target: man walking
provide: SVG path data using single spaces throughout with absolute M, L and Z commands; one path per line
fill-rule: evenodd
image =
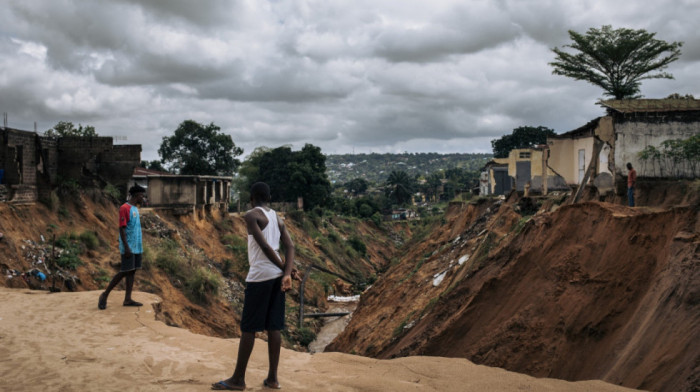
M 627 184 L 628 192 L 628 204 L 631 208 L 635 206 L 634 193 L 636 184 L 637 176 L 636 170 L 632 166 L 632 164 L 628 162 L 626 166 L 628 170 Z
M 142 303 L 133 300 L 131 296 L 133 287 L 136 270 L 142 268 L 142 253 L 143 253 L 141 228 L 139 212 L 137 206 L 141 205 L 145 196 L 145 189 L 139 185 L 135 185 L 129 189 L 130 199 L 119 208 L 119 245 L 121 256 L 121 266 L 120 271 L 114 276 L 105 290 L 99 297 L 98 308 L 102 310 L 106 309 L 109 294 L 123 278 L 126 278 L 125 296 L 123 306 L 142 306 Z
M 248 258 L 250 267 L 247 277 L 241 324 L 242 335 L 240 340 L 237 361 L 234 373 L 230 378 L 212 384 L 213 390 L 242 390 L 246 389 L 245 378 L 246 368 L 254 345 L 256 332 L 267 331 L 268 341 L 269 368 L 267 378 L 262 382 L 265 387 L 273 389 L 280 389 L 277 374 L 281 345 L 281 331 L 284 327 L 285 299 L 285 292 L 291 289 L 294 258 L 294 246 L 283 221 L 278 219 L 276 212 L 267 206 L 270 199 L 270 188 L 266 183 L 258 182 L 251 187 L 251 203 L 254 208 L 248 211 L 244 217 L 248 233 Z M 280 239 L 285 248 L 285 262 L 281 259 L 279 254 Z

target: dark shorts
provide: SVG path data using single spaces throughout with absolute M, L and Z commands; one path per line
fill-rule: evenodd
M 281 283 L 282 277 L 262 282 L 247 282 L 245 292 L 244 305 L 242 314 L 241 327 L 241 332 L 258 332 L 266 330 L 283 330 L 285 326 L 285 294 L 281 289 Z
M 120 272 L 127 272 L 142 268 L 142 254 L 133 254 L 129 257 L 123 254 L 121 256 L 121 267 Z

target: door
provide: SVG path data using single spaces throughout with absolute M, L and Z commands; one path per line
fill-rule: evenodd
M 507 168 L 493 168 L 495 185 L 494 194 L 497 195 L 503 195 L 511 190 L 511 183 L 510 178 L 508 175 Z
M 520 161 L 516 163 L 516 190 L 523 191 L 525 184 L 531 180 L 531 161 Z

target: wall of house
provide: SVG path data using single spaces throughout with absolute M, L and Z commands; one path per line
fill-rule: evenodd
M 496 184 L 496 182 L 494 174 L 494 166 L 487 168 L 488 173 L 489 189 L 489 194 L 495 194 Z M 509 161 L 509 158 L 494 158 L 493 161 L 496 165 L 507 165 Z
M 173 176 L 171 177 L 148 177 L 147 197 L 149 206 L 157 207 L 162 206 L 174 206 L 189 205 L 194 206 L 196 202 L 197 183 L 194 177 L 185 177 Z
M 36 147 L 37 145 L 36 133 L 6 128 L 2 131 L 3 137 L 2 144 L 0 144 L 0 168 L 4 170 L 4 174 L 3 183 L 7 185 L 6 189 L 9 194 L 6 198 L 10 198 L 11 202 L 33 202 L 38 198 L 37 187 L 37 175 L 36 171 L 37 159 Z
M 563 177 L 564 181 L 571 186 L 579 183 L 579 169 L 586 170 L 590 162 L 593 150 L 593 137 L 584 137 L 582 138 L 548 139 L 548 143 L 550 150 L 548 165 L 556 173 Z M 579 150 L 584 150 L 584 164 L 582 168 L 579 167 Z
M 36 185 L 36 175 L 35 171 L 36 161 L 36 133 L 10 129 L 6 129 L 3 133 L 4 137 L 3 144 L 0 148 L 2 159 L 1 163 L 4 170 L 4 183 L 11 185 Z
M 58 165 L 58 170 L 61 176 L 76 179 L 88 179 L 90 175 L 97 176 L 110 183 L 119 186 L 125 186 L 133 174 L 134 169 L 140 162 L 141 145 L 113 145 L 112 137 L 60 137 L 57 146 L 59 156 Z
M 684 112 L 674 113 L 639 115 L 633 118 L 617 117 L 615 123 L 615 132 L 617 137 L 614 154 L 614 164 L 616 175 L 627 176 L 626 162 L 630 162 L 636 169 L 639 176 L 654 177 L 666 177 L 672 175 L 669 167 L 662 171 L 658 166 L 654 169 L 650 163 L 645 164 L 638 158 L 638 154 L 649 145 L 659 148 L 664 140 L 677 139 L 686 139 L 700 133 L 700 120 L 697 115 L 690 115 L 684 116 Z M 678 167 L 680 176 L 692 177 L 693 174 L 689 167 Z
M 549 152 L 548 165 L 551 168 L 558 174 L 563 177 L 566 183 L 569 184 L 573 183 L 573 174 L 575 169 L 574 164 L 575 163 L 572 158 L 573 154 L 573 145 L 574 140 L 569 138 L 565 139 L 548 139 Z

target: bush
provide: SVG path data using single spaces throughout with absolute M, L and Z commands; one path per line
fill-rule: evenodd
M 80 234 L 79 238 L 82 243 L 88 248 L 86 249 L 95 250 L 99 245 L 99 241 L 97 236 L 95 232 L 91 231 L 84 231 L 84 232 Z
M 375 212 L 371 217 L 372 222 L 378 227 L 381 225 L 382 221 L 382 217 L 380 213 L 379 212 Z
M 286 215 L 295 222 L 299 224 L 303 223 L 305 219 L 305 214 L 303 210 L 292 210 L 294 211 L 289 211 Z
M 121 200 L 122 198 L 120 190 L 115 186 L 111 184 L 107 184 L 103 190 L 105 194 L 109 195 L 111 197 L 115 200 Z
M 60 200 L 56 192 L 57 191 L 51 191 L 48 196 L 49 197 L 40 199 L 40 202 L 47 206 L 51 211 L 56 212 L 60 204 Z
M 57 181 L 57 190 L 60 195 L 65 196 L 79 196 L 82 188 L 76 179 L 58 176 Z
M 185 283 L 186 293 L 191 299 L 197 302 L 204 303 L 208 302 L 208 295 L 214 295 L 218 294 L 218 291 L 221 284 L 220 278 L 215 274 L 207 269 L 201 267 L 192 271 L 188 276 Z
M 155 259 L 156 265 L 164 271 L 171 277 L 182 277 L 184 274 L 183 267 L 183 263 L 182 259 L 174 249 L 162 249 L 158 254 Z
M 307 327 L 302 327 L 297 330 L 299 344 L 306 347 L 316 339 L 316 333 L 311 329 Z
M 367 252 L 367 249 L 365 244 L 360 238 L 356 236 L 352 236 L 348 241 L 351 247 L 359 253 L 360 255 L 365 256 Z
M 155 257 L 153 252 L 150 247 L 146 244 L 144 242 L 143 246 L 142 261 L 142 268 L 145 270 L 150 270 L 155 261 Z
M 79 256 L 83 251 L 83 246 L 76 241 L 77 237 L 74 233 L 67 235 L 63 235 L 56 239 L 55 245 L 63 250 L 59 255 L 55 261 L 59 268 L 74 270 L 83 263 Z

